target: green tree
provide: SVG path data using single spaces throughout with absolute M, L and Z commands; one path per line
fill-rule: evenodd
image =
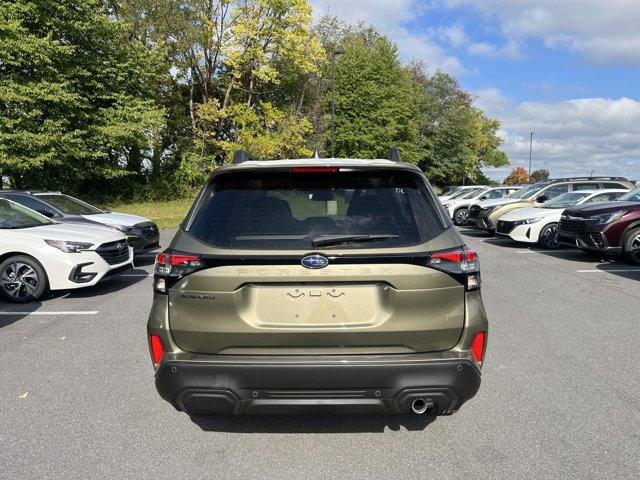
M 448 74 L 437 72 L 432 75 L 428 74 L 424 65 L 417 63 L 410 66 L 413 79 L 418 86 L 420 93 L 417 97 L 420 108 L 420 138 L 422 150 L 424 154 L 419 164 L 431 180 L 436 184 L 477 182 L 482 176 L 482 166 L 501 167 L 509 164 L 507 157 L 499 148 L 502 142 L 497 133 L 499 121 L 488 117 L 479 109 L 474 106 L 472 97 L 460 87 L 456 79 Z
M 54 1 L 0 0 L 0 171 L 9 176 L 13 186 L 60 188 L 73 191 L 99 179 L 108 179 L 139 172 L 155 132 L 163 123 L 162 109 L 156 106 L 148 86 L 154 82 L 156 57 L 154 52 L 137 43 L 131 43 L 121 26 L 109 18 L 104 3 L 94 0 Z
M 531 173 L 531 177 L 530 178 L 531 182 L 536 182 L 545 181 L 549 180 L 550 176 L 550 172 L 548 170 L 544 169 L 539 169 Z
M 335 83 L 336 93 L 335 103 L 336 107 L 336 155 L 349 157 L 372 158 L 385 158 L 390 147 L 395 146 L 400 147 L 404 160 L 417 163 L 421 156 L 418 140 L 418 112 L 415 99 L 416 90 L 408 71 L 403 67 L 398 58 L 396 46 L 383 36 L 358 32 L 347 37 L 342 45 L 344 53 L 338 58 Z M 327 142 L 330 148 L 331 132 L 327 132 Z M 327 100 L 327 110 L 331 107 Z

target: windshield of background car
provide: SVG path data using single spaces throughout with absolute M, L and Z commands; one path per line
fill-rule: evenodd
M 508 198 L 513 199 L 523 199 L 528 198 L 534 195 L 548 185 L 546 184 L 533 184 L 519 190 L 515 192 L 508 196 Z
M 637 188 L 621 196 L 618 200 L 623 201 L 640 201 L 640 188 Z
M 328 173 L 237 172 L 218 175 L 196 214 L 189 231 L 196 238 L 214 247 L 244 249 L 313 249 L 322 238 L 366 235 L 377 237 L 377 241 L 350 241 L 331 243 L 330 248 L 393 248 L 420 244 L 432 240 L 446 229 L 423 179 L 415 173 L 399 170 L 389 171 L 359 171 Z
M 469 199 L 477 197 L 481 192 L 485 192 L 484 191 L 483 189 L 476 189 L 469 191 L 469 192 L 462 196 L 457 198 L 458 200 L 463 199 Z
M 65 214 L 74 215 L 87 215 L 104 213 L 103 211 L 71 196 L 56 194 L 46 194 L 44 195 L 38 195 L 37 198 L 42 199 Z
M 449 200 L 458 199 L 460 199 L 471 191 L 475 191 L 475 189 L 461 189 L 454 192 L 454 193 L 450 195 Z
M 545 203 L 541 208 L 549 208 L 553 209 L 560 208 L 566 208 L 570 206 L 576 205 L 579 201 L 589 196 L 591 194 L 587 193 L 573 192 L 561 195 Z
M 4 199 L 0 199 L 0 229 L 15 229 L 32 227 L 52 224 L 53 222 L 46 217 L 36 212 L 11 201 Z

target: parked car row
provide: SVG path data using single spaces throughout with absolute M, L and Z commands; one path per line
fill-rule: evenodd
M 134 254 L 155 249 L 159 246 L 159 234 L 157 226 L 146 218 L 113 212 L 106 212 L 76 198 L 56 192 L 11 191 L 0 191 L 0 295 L 6 300 L 18 303 L 26 303 L 37 300 L 48 290 L 65 290 L 92 286 L 107 277 L 119 274 L 134 267 Z
M 587 252 L 620 255 L 635 263 L 640 264 L 640 188 L 634 188 L 634 183 L 622 177 L 591 177 L 587 178 L 566 178 L 536 183 L 516 190 L 502 198 L 492 199 L 492 195 L 499 195 L 498 189 L 506 190 L 507 187 L 480 187 L 456 198 L 450 196 L 443 201 L 443 205 L 457 226 L 465 226 L 524 243 L 536 243 L 547 249 L 556 249 L 562 245 L 577 247 Z

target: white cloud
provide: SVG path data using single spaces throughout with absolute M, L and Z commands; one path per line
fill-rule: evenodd
M 529 133 L 535 131 L 534 140 L 533 169 L 546 168 L 555 176 L 574 175 L 588 175 L 593 169 L 596 175 L 622 175 L 637 179 L 640 175 L 640 102 L 627 98 L 612 99 L 600 98 L 587 98 L 556 102 L 523 102 L 515 105 L 497 89 L 486 89 L 477 92 L 477 104 L 491 116 L 501 118 L 502 124 L 500 134 L 505 140 L 503 147 L 512 162 L 512 166 L 527 165 L 529 153 Z M 506 171 L 498 171 L 493 174 L 500 179 Z
M 537 38 L 541 40 L 547 47 L 568 50 L 577 52 L 590 61 L 600 63 L 621 63 L 640 64 L 640 3 L 636 0 L 485 0 L 441 0 L 442 5 L 453 7 L 463 6 L 473 8 L 491 18 L 497 19 L 503 34 L 509 39 Z
M 434 30 L 434 34 L 448 43 L 451 47 L 458 48 L 465 48 L 470 55 L 481 56 L 489 58 L 504 58 L 512 60 L 523 58 L 518 41 L 511 40 L 501 46 L 486 42 L 475 42 L 470 39 L 464 27 L 460 24 L 453 25 L 439 28 Z
M 398 45 L 400 57 L 405 61 L 422 60 L 433 69 L 440 69 L 453 74 L 461 74 L 467 72 L 458 58 L 449 54 L 435 42 L 428 31 L 421 33 L 412 31 L 405 26 L 405 22 L 414 21 L 422 16 L 428 9 L 428 3 L 420 0 L 311 0 L 316 20 L 326 13 L 331 13 L 346 21 L 353 23 L 364 22 L 372 25 Z

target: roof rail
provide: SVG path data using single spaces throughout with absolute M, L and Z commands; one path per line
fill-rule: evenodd
M 593 177 L 573 177 L 559 178 L 551 180 L 551 182 L 572 181 L 586 181 L 603 180 L 624 181 L 628 181 L 628 179 L 624 177 L 597 176 Z
M 396 147 L 392 147 L 389 151 L 388 156 L 388 160 L 390 160 L 394 162 L 401 162 L 402 160 L 400 153 L 400 150 Z
M 253 160 L 245 150 L 237 150 L 234 155 L 233 162 L 233 164 L 237 165 L 245 162 Z

